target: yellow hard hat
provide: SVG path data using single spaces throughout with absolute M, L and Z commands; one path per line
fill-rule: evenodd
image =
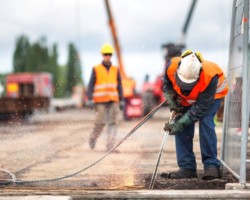
M 203 57 L 201 53 L 201 52 L 198 51 L 194 52 L 192 50 L 188 49 L 189 50 L 184 51 L 181 56 L 183 58 L 193 53 L 195 54 L 195 55 L 198 59 L 201 64 L 203 61 Z
M 114 49 L 112 45 L 110 44 L 106 44 L 108 43 L 104 44 L 103 44 L 101 48 L 101 54 L 113 54 L 114 53 Z

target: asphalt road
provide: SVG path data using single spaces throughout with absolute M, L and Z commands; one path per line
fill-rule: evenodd
M 27 122 L 22 122 L 18 121 L 5 123 L 0 123 L 1 137 L 0 144 L 0 168 L 7 170 L 15 175 L 18 180 L 30 180 L 51 179 L 63 176 L 77 172 L 89 165 L 106 153 L 106 129 L 104 129 L 102 134 L 98 140 L 96 146 L 93 150 L 89 148 L 88 139 L 94 120 L 94 115 L 93 111 L 85 109 L 79 109 L 52 113 L 37 113 Z M 112 153 L 103 160 L 91 168 L 76 175 L 60 181 L 49 181 L 27 184 L 31 187 L 38 187 L 38 185 L 45 188 L 58 187 L 79 187 L 89 189 L 146 188 L 149 179 L 154 171 L 161 143 L 164 135 L 163 128 L 165 122 L 167 122 L 170 114 L 168 108 L 162 108 L 146 123 L 132 135 L 118 148 L 119 153 Z M 165 147 L 158 170 L 158 173 L 170 171 L 177 169 L 175 151 L 174 136 L 170 136 Z M 121 116 L 117 137 L 117 142 L 121 140 L 140 120 L 123 121 Z M 203 169 L 200 158 L 200 152 L 198 140 L 198 134 L 195 134 L 194 145 L 194 150 L 196 154 L 198 169 L 202 171 Z M 220 124 L 217 128 L 219 143 L 220 145 L 221 127 Z M 0 176 L 6 177 L 3 171 Z M 18 187 L 23 187 L 21 183 Z

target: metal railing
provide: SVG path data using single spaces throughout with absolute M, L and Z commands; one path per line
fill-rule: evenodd
M 222 146 L 221 159 L 222 163 L 239 181 L 242 184 L 246 183 L 247 165 L 250 161 L 247 157 L 247 152 L 250 148 L 248 148 L 249 122 L 249 107 L 250 83 L 249 56 L 250 52 L 249 37 L 249 0 L 234 0 L 232 11 L 231 34 L 230 39 L 229 62 L 227 73 L 229 88 L 229 92 L 225 100 L 225 105 L 224 118 Z

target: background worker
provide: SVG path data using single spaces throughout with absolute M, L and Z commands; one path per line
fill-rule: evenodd
M 101 48 L 101 53 L 103 57 L 103 62 L 93 67 L 91 77 L 89 82 L 87 94 L 88 98 L 87 106 L 92 109 L 95 108 L 96 114 L 94 126 L 91 133 L 89 140 L 89 145 L 91 149 L 95 149 L 96 140 L 100 135 L 105 125 L 106 121 L 108 125 L 107 133 L 108 131 L 107 142 L 106 147 L 108 151 L 113 148 L 115 141 L 118 120 L 119 106 L 122 110 L 124 106 L 122 85 L 120 73 L 117 67 L 113 66 L 111 62 L 111 57 L 114 52 L 114 48 L 109 44 L 104 44 Z
M 204 60 L 203 59 L 201 53 L 197 52 L 195 53 L 190 50 L 188 50 L 183 53 L 181 57 L 174 57 L 169 63 L 166 69 L 163 86 L 164 94 L 171 110 L 183 115 L 172 124 L 166 123 L 164 129 L 166 131 L 175 136 L 177 163 L 179 167 L 178 171 L 170 173 L 161 173 L 162 177 L 175 179 L 182 178 L 197 178 L 195 153 L 193 151 L 193 142 L 195 126 L 195 122 L 199 121 L 199 136 L 202 162 L 204 166 L 204 173 L 202 177 L 204 180 L 208 180 L 217 178 L 221 178 L 220 169 L 221 164 L 217 157 L 217 139 L 215 131 L 214 117 L 220 106 L 221 100 L 228 92 L 228 88 L 226 79 L 221 69 L 214 63 Z

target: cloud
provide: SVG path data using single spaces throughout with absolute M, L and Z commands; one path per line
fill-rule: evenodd
M 29 37 L 31 41 L 35 41 L 42 36 L 47 36 L 48 44 L 57 43 L 59 48 L 60 58 L 60 63 L 66 63 L 67 55 L 67 46 L 69 42 L 75 42 L 82 56 L 83 70 L 88 74 L 95 63 L 100 62 L 99 48 L 105 42 L 112 42 L 111 33 L 108 26 L 108 19 L 103 0 L 74 0 L 70 1 L 66 0 L 24 0 L 16 0 L 6 1 L 0 0 L 0 11 L 1 15 L 0 22 L 0 42 L 1 46 L 0 63 L 0 72 L 12 71 L 12 55 L 14 50 L 15 40 L 20 34 L 25 34 Z M 110 0 L 110 2 L 114 17 L 119 40 L 121 45 L 123 58 L 128 74 L 142 80 L 140 70 L 144 70 L 148 69 L 155 77 L 157 73 L 161 73 L 163 63 L 161 51 L 161 44 L 169 42 L 178 42 L 190 5 L 191 1 L 175 0 L 118 0 L 120 1 Z M 189 26 L 186 43 L 188 48 L 199 50 L 208 55 L 213 55 L 219 63 L 226 64 L 229 44 L 231 7 L 232 1 L 224 0 L 205 0 L 198 1 Z M 84 74 L 87 82 L 89 75 Z M 134 66 L 132 71 L 129 66 Z M 151 66 L 155 67 L 151 71 Z M 213 60 L 213 56 L 209 57 Z

